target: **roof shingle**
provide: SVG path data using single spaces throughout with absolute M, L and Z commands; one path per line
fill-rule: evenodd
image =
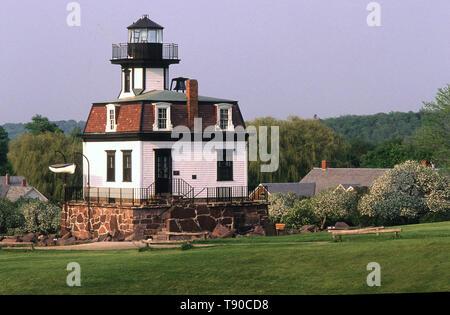
M 370 187 L 375 179 L 390 169 L 362 168 L 329 168 L 325 169 L 319 168 L 313 168 L 299 183 L 315 183 L 315 192 L 316 194 L 322 190 L 342 184 L 352 183 L 355 187 L 356 185 Z
M 311 197 L 314 195 L 315 189 L 315 183 L 307 183 L 293 182 L 288 183 L 262 183 L 261 185 L 265 186 L 270 194 L 277 193 L 281 193 L 285 194 L 289 192 L 293 192 L 300 196 Z

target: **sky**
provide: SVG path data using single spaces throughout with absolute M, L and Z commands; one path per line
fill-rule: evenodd
M 245 120 L 268 116 L 284 119 L 291 114 L 310 119 L 315 115 L 322 118 L 351 114 L 372 114 L 380 112 L 420 110 L 423 101 L 433 101 L 438 89 L 450 84 L 450 0 L 378 0 L 381 26 L 369 26 L 367 21 L 369 0 L 159 0 L 97 1 L 80 0 L 80 26 L 69 26 L 66 21 L 69 13 L 66 5 L 72 1 L 58 0 L 39 1 L 2 0 L 0 15 L 0 94 L 0 124 L 26 122 L 35 114 L 40 114 L 52 120 L 86 120 L 92 103 L 117 97 L 120 89 L 120 66 L 110 64 L 112 39 L 117 42 L 126 42 L 128 26 L 145 14 L 151 19 L 164 27 L 164 42 L 178 43 L 181 63 L 170 67 L 170 78 L 181 76 L 198 79 L 200 95 L 238 100 Z

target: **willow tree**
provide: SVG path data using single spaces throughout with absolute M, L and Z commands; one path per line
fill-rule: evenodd
M 270 134 L 270 126 L 279 126 L 279 165 L 277 170 L 273 172 L 261 172 L 261 165 L 265 163 L 260 160 L 249 162 L 249 186 L 255 186 L 263 182 L 293 182 L 298 181 L 310 171 L 314 167 L 318 167 L 323 159 L 331 160 L 337 162 L 336 166 L 344 166 L 340 161 L 344 161 L 344 156 L 348 145 L 341 136 L 330 129 L 318 120 L 310 119 L 302 119 L 296 116 L 291 116 L 284 120 L 280 120 L 270 117 L 256 119 L 246 123 L 247 127 L 254 126 L 258 132 L 262 126 L 267 126 Z M 267 138 L 269 148 L 268 152 L 271 153 L 271 138 L 269 135 Z
M 74 152 L 81 152 L 82 148 L 82 144 L 71 137 L 59 132 L 45 132 L 38 134 L 23 134 L 19 136 L 18 140 L 10 142 L 10 150 L 8 154 L 8 159 L 11 163 L 14 171 L 17 175 L 25 176 L 30 185 L 35 187 L 48 198 L 52 200 L 61 200 L 63 197 L 63 187 L 65 179 L 68 185 L 80 186 L 82 183 L 82 172 L 81 168 L 82 162 L 79 155 L 74 155 Z M 56 153 L 58 151 L 63 153 L 68 162 L 75 162 L 78 166 L 75 175 L 53 174 L 48 167 L 53 164 L 64 162 L 62 154 Z
M 9 139 L 8 134 L 2 126 L 0 126 L 0 175 L 6 174 L 7 173 L 11 173 L 10 167 L 11 169 L 11 167 L 7 159 L 7 155 L 9 148 Z

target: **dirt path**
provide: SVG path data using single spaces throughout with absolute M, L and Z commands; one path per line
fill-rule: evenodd
M 147 244 L 141 241 L 135 241 L 131 242 L 100 242 L 81 244 L 76 245 L 58 246 L 51 246 L 35 247 L 36 250 L 113 250 L 132 249 L 136 249 L 147 246 Z M 181 244 L 180 243 L 176 244 L 150 244 L 150 247 L 155 248 L 180 248 Z M 214 246 L 213 244 L 195 244 L 194 247 L 207 247 Z

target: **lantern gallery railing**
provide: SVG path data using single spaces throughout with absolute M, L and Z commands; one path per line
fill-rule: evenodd
M 155 183 L 146 188 L 126 188 L 92 187 L 66 187 L 65 194 L 65 201 L 72 202 L 83 202 L 115 204 L 129 204 L 133 205 L 148 204 L 166 202 L 170 198 L 199 203 L 213 203 L 223 202 L 227 203 L 253 201 L 267 201 L 267 195 L 261 194 L 255 194 L 253 189 L 249 190 L 247 186 L 213 187 L 206 187 L 198 190 L 196 195 L 196 190 L 186 182 L 180 179 L 179 181 L 174 180 L 172 184 L 172 193 L 155 194 Z
M 158 43 L 123 43 L 119 44 L 112 44 L 112 59 L 161 59 L 178 60 L 178 44 L 170 43 L 164 43 L 166 44 Z

